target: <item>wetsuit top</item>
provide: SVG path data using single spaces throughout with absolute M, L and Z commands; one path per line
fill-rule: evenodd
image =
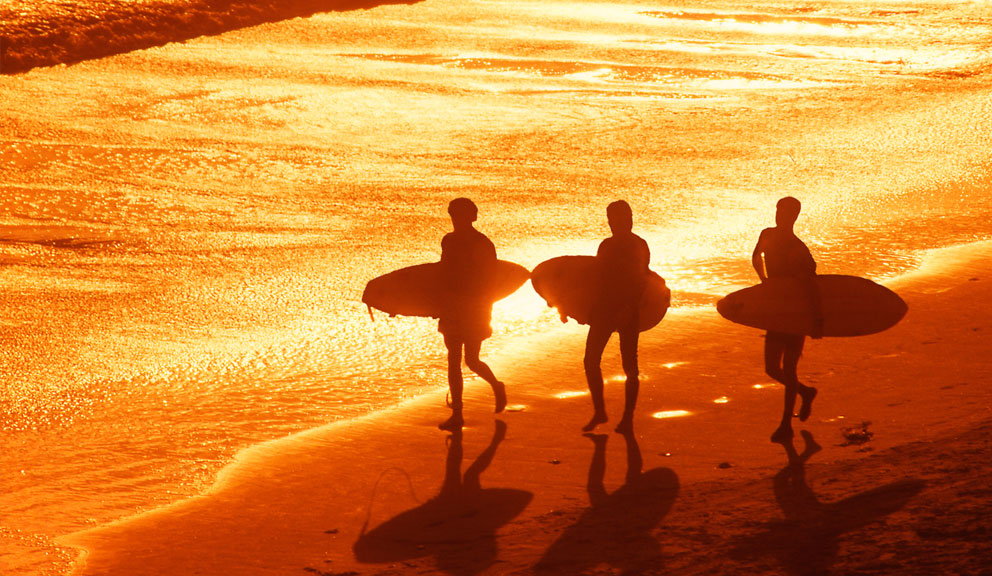
M 636 313 L 649 271 L 650 251 L 647 242 L 634 233 L 610 237 L 602 241 L 597 252 L 597 259 L 601 261 L 602 283 L 596 309 L 593 314 L 593 320 L 609 320 L 622 323 L 618 315 L 625 316 Z
M 444 290 L 444 305 L 439 324 L 439 330 L 443 333 L 483 339 L 491 334 L 490 325 L 492 302 L 488 294 L 497 261 L 495 245 L 483 234 L 473 228 L 447 234 L 442 240 L 442 251 L 441 260 Z
M 816 263 L 806 245 L 797 237 L 793 233 L 776 228 L 767 228 L 761 232 L 758 243 L 758 249 L 764 256 L 765 273 L 767 277 L 810 276 L 816 274 Z

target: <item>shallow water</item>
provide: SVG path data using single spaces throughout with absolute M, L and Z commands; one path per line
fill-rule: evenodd
M 4 574 L 64 571 L 68 558 L 51 544 L 53 537 L 197 493 L 239 448 L 444 388 L 442 345 L 430 320 L 370 318 L 358 300 L 367 279 L 401 266 L 438 259 L 449 199 L 469 195 L 481 206 L 478 226 L 495 241 L 500 257 L 530 266 L 565 253 L 592 253 L 607 231 L 604 210 L 609 200 L 624 197 L 634 206 L 636 229 L 652 247 L 652 267 L 668 279 L 678 307 L 706 306 L 729 289 L 752 282 L 749 252 L 761 228 L 772 224 L 775 199 L 792 194 L 805 202 L 799 229 L 824 271 L 888 278 L 915 267 L 920 250 L 991 237 L 992 196 L 989 191 L 991 29 L 980 3 L 774 3 L 757 13 L 742 2 L 431 2 L 316 15 L 100 60 L 0 77 L 5 108 L 0 112 L 0 288 L 3 292 L 3 556 Z M 554 330 L 558 318 L 527 288 L 497 306 L 489 357 L 522 337 Z

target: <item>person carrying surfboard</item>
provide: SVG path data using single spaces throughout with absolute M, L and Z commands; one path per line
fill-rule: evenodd
M 594 415 L 582 429 L 587 432 L 608 421 L 605 406 L 601 358 L 607 344 L 614 331 L 619 333 L 622 364 L 626 376 L 624 413 L 616 428 L 617 432 L 632 431 L 634 411 L 639 391 L 639 374 L 637 352 L 639 333 L 639 304 L 649 276 L 650 251 L 646 241 L 632 232 L 633 219 L 631 208 L 627 202 L 620 200 L 607 205 L 607 217 L 612 236 L 600 242 L 596 257 L 600 264 L 600 288 L 591 312 L 584 356 L 584 369 L 594 408 Z
M 814 327 L 811 337 L 821 338 L 823 330 L 823 317 L 819 293 L 816 283 L 816 263 L 806 245 L 794 234 L 794 225 L 801 210 L 800 200 L 786 196 L 778 201 L 776 207 L 776 226 L 762 230 L 752 256 L 752 264 L 762 282 L 774 277 L 795 277 L 808 279 L 808 290 L 810 306 L 814 309 Z M 801 397 L 802 403 L 799 414 L 800 421 L 805 421 L 809 418 L 813 401 L 818 389 L 801 384 L 797 376 L 798 363 L 804 347 L 805 335 L 768 331 L 765 337 L 764 356 L 766 374 L 786 387 L 782 420 L 770 439 L 774 442 L 783 442 L 792 439 L 794 435 L 791 425 L 797 394 Z
M 457 430 L 463 426 L 462 406 L 463 382 L 461 365 L 463 356 L 467 366 L 491 385 L 495 396 L 495 413 L 502 412 L 507 403 L 504 384 L 497 379 L 488 365 L 480 359 L 481 343 L 492 334 L 490 322 L 493 300 L 490 289 L 497 264 L 496 248 L 490 239 L 473 227 L 479 213 L 477 207 L 469 198 L 456 198 L 449 203 L 448 210 L 454 230 L 445 235 L 442 241 L 441 263 L 444 291 L 438 329 L 443 336 L 448 355 L 448 378 L 452 416 L 438 426 L 443 430 Z

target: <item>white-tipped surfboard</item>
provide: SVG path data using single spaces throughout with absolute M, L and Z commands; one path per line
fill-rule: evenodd
M 563 320 L 571 317 L 581 324 L 588 324 L 595 299 L 598 295 L 601 276 L 598 260 L 592 256 L 562 256 L 540 263 L 532 272 L 531 281 L 535 291 L 545 299 L 549 306 L 557 308 Z M 665 315 L 670 305 L 670 291 L 667 287 L 663 278 L 651 271 L 641 300 L 639 313 L 640 331 L 645 331 L 657 325 Z
M 897 324 L 907 312 L 908 306 L 895 292 L 866 278 L 844 275 L 816 275 L 824 322 L 822 335 L 840 337 L 867 335 L 883 331 Z M 725 318 L 733 322 L 760 329 L 785 333 L 808 335 L 812 332 L 814 317 L 807 289 L 800 278 L 771 278 L 760 284 L 731 293 L 717 303 L 717 310 Z
M 362 301 L 368 306 L 385 312 L 391 316 L 400 315 L 439 318 L 447 293 L 443 283 L 440 262 L 434 262 L 403 268 L 375 278 L 368 282 L 362 296 Z M 530 276 L 526 268 L 511 262 L 500 260 L 496 266 L 489 294 L 492 302 L 505 298 L 521 287 Z

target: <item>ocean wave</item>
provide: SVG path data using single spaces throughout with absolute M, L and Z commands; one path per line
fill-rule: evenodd
M 10 6 L 0 7 L 0 74 L 15 74 L 39 67 L 74 63 L 225 32 L 255 25 L 325 12 L 367 9 L 386 4 L 412 4 L 420 0 L 190 0 L 185 2 L 109 3 L 99 5 L 99 11 L 83 5 L 60 6 L 49 9 L 19 11 Z
M 962 80 L 992 76 L 992 58 L 979 61 L 969 62 L 958 66 L 941 69 L 933 70 L 926 72 L 923 75 L 931 78 L 945 80 Z
M 549 60 L 492 56 L 447 56 L 431 54 L 346 54 L 351 57 L 406 64 L 452 67 L 466 70 L 554 78 L 562 78 L 595 82 L 637 83 L 641 84 L 672 83 L 682 85 L 686 82 L 701 81 L 731 81 L 775 83 L 789 84 L 795 81 L 784 76 L 768 73 L 738 70 L 734 71 L 676 66 L 658 66 L 630 65 L 607 62 Z
M 731 21 L 750 24 L 811 24 L 823 26 L 836 26 L 851 27 L 875 24 L 874 22 L 858 19 L 818 16 L 806 14 L 800 14 L 784 16 L 760 13 L 718 12 L 664 11 L 645 11 L 644 15 L 665 19 L 697 21 L 708 22 L 720 22 Z

